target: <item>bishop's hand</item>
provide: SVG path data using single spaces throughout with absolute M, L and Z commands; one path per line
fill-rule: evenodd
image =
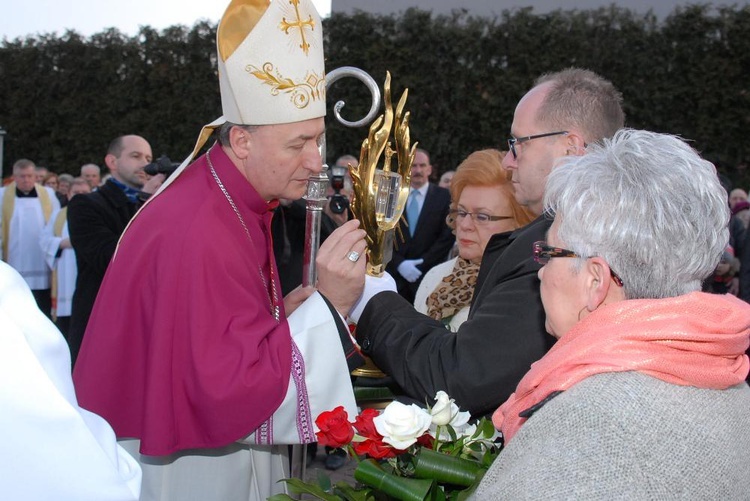
M 359 220 L 351 220 L 339 227 L 324 241 L 319 250 L 316 262 L 318 275 L 317 289 L 325 296 L 342 316 L 346 315 L 361 294 L 364 287 L 366 258 L 365 254 L 366 246 L 364 230 L 359 229 Z

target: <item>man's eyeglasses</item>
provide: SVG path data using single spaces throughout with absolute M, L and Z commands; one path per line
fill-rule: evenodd
M 573 251 L 557 247 L 549 246 L 543 241 L 538 241 L 533 244 L 533 254 L 536 262 L 542 265 L 546 265 L 551 258 L 563 258 L 567 257 L 576 258 L 583 258 Z M 623 281 L 610 267 L 610 273 L 614 282 L 621 287 L 623 286 Z
M 491 221 L 497 221 L 507 219 L 512 219 L 512 216 L 495 216 L 480 212 L 476 213 L 468 212 L 461 209 L 451 209 L 445 221 L 450 225 L 458 220 L 462 220 L 469 215 L 475 223 L 480 225 L 485 224 Z
M 568 134 L 568 131 L 559 131 L 553 132 L 546 133 L 527 136 L 519 138 L 512 137 L 507 140 L 508 142 L 509 149 L 512 154 L 514 159 L 517 159 L 516 145 L 520 145 L 528 141 L 539 138 L 549 137 L 551 136 Z

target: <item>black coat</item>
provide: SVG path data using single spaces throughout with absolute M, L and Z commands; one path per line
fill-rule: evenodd
M 460 407 L 476 416 L 492 412 L 510 396 L 533 362 L 541 358 L 554 343 L 554 338 L 546 333 L 537 273 L 541 266 L 533 260 L 532 249 L 533 241 L 544 240 L 551 222 L 541 217 L 516 232 L 493 235 L 485 251 L 479 277 L 468 319 L 455 333 L 446 330 L 442 323 L 419 313 L 403 298 L 392 292 L 379 293 L 369 302 L 361 317 L 356 330 L 357 339 L 364 352 L 372 358 L 376 365 L 393 378 L 407 395 L 419 401 L 431 401 L 439 390 L 445 390 Z
M 415 235 L 411 236 L 404 218 L 399 222 L 400 233 L 405 238 L 402 243 L 397 230 L 395 237 L 396 242 L 391 261 L 387 267 L 387 271 L 392 275 L 396 282 L 399 294 L 412 303 L 422 278 L 434 266 L 446 261 L 455 240 L 451 230 L 446 224 L 446 220 L 450 207 L 450 193 L 446 189 L 430 184 L 418 220 Z M 418 267 L 423 273 L 419 280 L 411 284 L 398 273 L 397 268 L 404 260 L 421 259 L 425 261 Z
M 72 359 L 75 362 L 94 303 L 108 265 L 115 251 L 118 240 L 140 205 L 132 202 L 126 197 L 122 189 L 109 180 L 96 191 L 85 195 L 75 195 L 68 204 L 68 222 L 71 243 L 75 251 L 78 271 L 75 292 L 73 298 L 69 337 Z
M 284 296 L 302 284 L 304 261 L 305 234 L 307 213 L 305 200 L 294 200 L 289 206 L 280 205 L 275 209 L 271 227 L 274 254 L 282 290 Z M 321 230 L 319 238 L 321 244 L 336 228 L 336 224 L 325 212 L 321 212 Z

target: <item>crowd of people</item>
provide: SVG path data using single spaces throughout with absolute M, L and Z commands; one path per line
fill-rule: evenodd
M 750 305 L 736 297 L 750 293 L 743 285 L 746 230 L 747 194 L 723 188 L 714 167 L 677 136 L 625 128 L 622 96 L 610 80 L 577 67 L 541 75 L 516 106 L 505 151 L 489 149 L 473 152 L 438 185 L 429 182 L 434 171 L 427 149 L 414 152 L 409 194 L 388 270 L 382 277 L 365 277 L 366 236 L 345 206 L 326 207 L 315 286 L 301 287 L 302 201 L 309 177 L 321 171 L 326 112 L 322 32 L 302 23 L 294 29 L 279 28 L 290 13 L 284 1 L 233 0 L 218 25 L 217 48 L 223 116 L 205 126 L 192 154 L 171 176 L 144 174 L 153 157 L 147 139 L 130 133 L 111 140 L 104 157 L 108 179 L 95 164 L 83 165 L 78 179 L 52 173 L 25 159 L 14 163 L 12 182 L 2 189 L 0 292 L 0 367 L 9 382 L 1 389 L 0 437 L 12 453 L 0 454 L 0 480 L 9 499 L 107 499 L 248 501 L 285 492 L 291 453 L 316 440 L 315 416 L 338 406 L 357 415 L 351 375 L 368 357 L 387 374 L 402 397 L 425 403 L 442 389 L 474 416 L 492 415 L 505 447 L 473 495 L 479 499 L 659 499 L 690 498 L 743 499 L 750 473 L 744 453 L 749 444 Z M 321 20 L 309 0 L 298 1 L 294 13 L 319 28 Z M 353 196 L 346 174 L 329 195 Z M 357 162 L 349 155 L 336 162 L 339 174 Z M 284 91 L 268 83 L 283 74 Z

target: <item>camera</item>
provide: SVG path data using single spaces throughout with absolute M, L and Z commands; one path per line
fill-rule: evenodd
M 160 158 L 153 162 L 148 164 L 144 167 L 144 171 L 147 175 L 152 176 L 159 174 L 163 174 L 168 177 L 179 167 L 180 163 L 173 163 L 166 155 L 162 155 Z
M 341 194 L 341 190 L 345 187 L 345 176 L 347 171 L 346 167 L 338 166 L 333 166 L 331 169 L 331 176 L 330 183 L 335 193 L 330 197 L 329 205 L 331 212 L 335 214 L 343 214 L 349 207 L 349 201 L 347 197 Z

